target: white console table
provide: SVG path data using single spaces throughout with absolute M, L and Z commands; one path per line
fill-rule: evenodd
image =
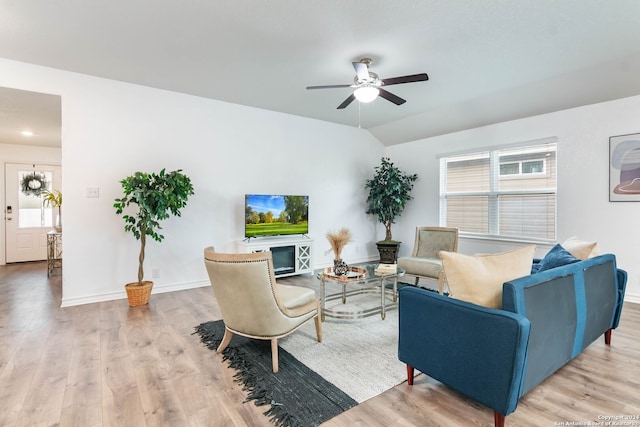
M 271 251 L 273 255 L 275 277 L 282 277 L 313 273 L 312 254 L 312 246 L 313 240 L 305 237 L 293 236 L 295 237 L 273 237 L 253 238 L 236 242 L 238 252 L 245 253 L 253 253 L 267 251 Z

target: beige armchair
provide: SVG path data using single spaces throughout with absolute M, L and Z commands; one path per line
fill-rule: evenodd
M 278 339 L 292 333 L 306 321 L 314 318 L 318 343 L 322 341 L 322 332 L 320 318 L 320 303 L 312 289 L 302 287 L 277 284 L 274 275 L 271 251 L 256 253 L 216 253 L 213 247 L 209 247 L 204 250 L 205 263 L 213 290 L 221 312 L 225 326 L 225 333 L 222 341 L 216 351 L 220 353 L 229 345 L 234 333 L 246 337 L 271 341 L 272 363 L 273 372 L 278 372 Z
M 415 276 L 415 285 L 418 285 L 420 278 L 429 278 L 438 280 L 438 290 L 441 295 L 444 291 L 444 285 L 445 279 L 441 261 L 438 255 L 439 251 L 457 252 L 459 229 L 450 227 L 436 227 L 424 226 L 422 227 L 416 227 L 415 241 L 412 256 L 408 257 L 400 257 L 398 260 L 398 267 L 404 269 L 407 275 Z

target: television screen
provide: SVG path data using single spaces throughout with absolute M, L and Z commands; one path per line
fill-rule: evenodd
M 308 234 L 308 196 L 294 195 L 273 195 L 245 194 L 245 237 L 254 237 L 283 235 Z

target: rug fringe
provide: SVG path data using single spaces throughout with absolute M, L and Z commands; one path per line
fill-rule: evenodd
M 288 408 L 284 404 L 274 401 L 273 397 L 269 390 L 259 385 L 258 376 L 251 360 L 247 359 L 244 353 L 235 348 L 228 346 L 222 353 L 223 357 L 223 361 L 229 361 L 230 367 L 236 371 L 233 377 L 235 382 L 242 384 L 242 389 L 248 393 L 245 402 L 253 401 L 256 406 L 270 405 L 269 409 L 263 413 L 278 427 L 302 427 L 301 421 L 294 415 L 289 412 Z M 191 335 L 196 334 L 200 335 L 201 340 L 209 349 L 214 350 L 219 346 L 222 340 L 222 336 L 211 331 L 207 326 L 216 322 L 207 322 L 195 327 L 195 332 Z

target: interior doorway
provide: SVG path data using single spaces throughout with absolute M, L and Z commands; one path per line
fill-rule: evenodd
M 61 150 L 62 136 L 62 96 L 0 86 L 0 167 L 0 200 L 4 222 L 0 229 L 0 265 L 9 262 L 19 262 L 29 260 L 46 259 L 46 251 L 42 252 L 42 247 L 46 247 L 46 233 L 54 228 L 55 215 L 50 208 L 41 206 L 42 201 L 31 193 L 37 192 L 37 187 L 45 183 L 53 189 L 62 190 L 61 174 L 62 156 Z M 39 254 L 21 254 L 14 256 L 14 247 L 22 250 L 23 246 L 33 248 L 39 247 Z M 31 228 L 40 230 L 35 231 L 37 238 L 23 235 L 22 232 Z M 20 184 L 26 184 L 31 191 L 19 193 Z M 35 222 L 35 226 L 28 225 L 27 218 Z M 6 259 L 8 249 L 10 260 Z
M 61 167 L 54 165 L 22 164 L 6 163 L 5 169 L 5 254 L 7 263 L 45 260 L 47 256 L 47 234 L 60 219 L 58 215 L 58 210 L 42 202 L 47 191 L 60 190 L 61 172 Z

